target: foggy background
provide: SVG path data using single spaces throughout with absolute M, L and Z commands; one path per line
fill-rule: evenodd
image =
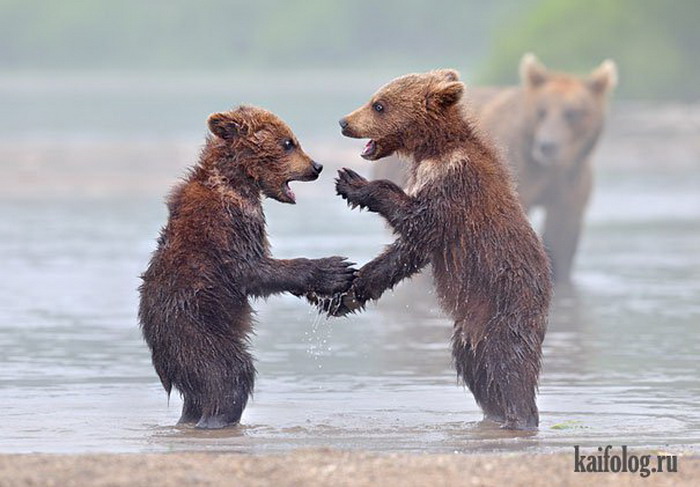
M 644 2 L 591 0 L 449 1 L 330 2 L 325 0 L 244 2 L 219 0 L 138 2 L 6 0 L 0 3 L 0 160 L 4 174 L 0 186 L 5 194 L 55 193 L 100 195 L 115 191 L 163 191 L 166 180 L 193 161 L 204 134 L 207 114 L 243 103 L 261 104 L 287 120 L 310 152 L 342 164 L 341 150 L 356 146 L 339 136 L 335 120 L 365 100 L 379 85 L 402 73 L 442 67 L 459 68 L 467 85 L 497 85 L 517 82 L 517 63 L 524 52 L 533 51 L 551 68 L 586 74 L 607 57 L 618 63 L 620 78 L 609 128 L 597 158 L 600 171 L 628 165 L 650 168 L 697 167 L 700 71 L 696 53 L 700 35 L 694 23 L 700 13 L 697 2 L 689 0 Z
M 697 369 L 700 280 L 700 37 L 700 3 L 694 0 L 327 1 L 133 0 L 0 0 L 0 273 L 0 394 L 6 418 L 0 426 L 0 451 L 130 451 L 211 448 L 256 451 L 314 445 L 453 452 L 477 448 L 545 450 L 615 440 L 651 447 L 700 444 L 700 382 Z M 255 397 L 242 419 L 250 427 L 229 437 L 193 438 L 171 428 L 179 416 L 177 394 L 167 404 L 136 323 L 137 285 L 167 216 L 162 199 L 195 160 L 205 137 L 207 115 L 244 103 L 260 105 L 281 115 L 298 135 L 305 151 L 327 167 L 317 183 L 294 183 L 298 206 L 264 203 L 276 257 L 347 255 L 360 264 L 372 258 L 390 238 L 378 217 L 348 210 L 333 190 L 334 168 L 347 165 L 367 175 L 370 164 L 358 157 L 364 143 L 341 137 L 336 120 L 367 100 L 377 87 L 403 73 L 443 67 L 458 68 L 467 86 L 517 83 L 518 62 L 525 52 L 534 52 L 550 69 L 586 74 L 608 57 L 618 64 L 620 84 L 613 94 L 604 134 L 593 156 L 597 182 L 573 276 L 575 288 L 557 295 L 547 338 L 540 400 L 542 427 L 536 440 L 511 441 L 490 431 L 473 433 L 463 422 L 481 418 L 471 396 L 456 386 L 448 349 L 450 323 L 418 298 L 386 310 L 372 306 L 365 313 L 344 321 L 321 322 L 306 304 L 288 295 L 260 301 L 255 349 L 260 374 Z M 582 427 L 552 428 L 570 421 Z
M 598 152 L 597 167 L 604 172 L 622 166 L 643 166 L 649 169 L 697 167 L 700 71 L 696 51 L 700 44 L 700 34 L 694 23 L 700 13 L 700 6 L 691 0 L 664 1 L 602 0 L 439 1 L 336 2 L 323 0 L 242 2 L 221 0 L 140 2 L 4 0 L 0 5 L 0 162 L 4 174 L 0 186 L 4 194 L 88 194 L 97 196 L 117 191 L 162 192 L 181 168 L 193 161 L 204 134 L 207 114 L 243 103 L 259 104 L 280 114 L 295 129 L 307 149 L 325 162 L 344 163 L 342 151 L 357 146 L 339 136 L 336 121 L 386 81 L 403 73 L 442 67 L 458 68 L 468 86 L 517 83 L 517 63 L 524 52 L 533 51 L 549 68 L 586 74 L 607 57 L 618 63 L 620 79 L 606 136 Z

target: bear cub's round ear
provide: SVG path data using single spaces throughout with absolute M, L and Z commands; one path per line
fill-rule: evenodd
M 450 81 L 448 82 L 441 82 L 437 84 L 432 88 L 427 100 L 428 109 L 435 111 L 443 110 L 457 103 L 463 95 L 466 86 L 461 81 Z
M 239 124 L 227 113 L 214 113 L 209 116 L 208 123 L 209 130 L 218 137 L 224 139 L 231 139 L 235 137 L 239 134 L 240 128 Z
M 439 78 L 445 81 L 451 82 L 452 81 L 460 81 L 460 75 L 457 70 L 448 68 L 449 69 L 437 69 L 432 72 Z

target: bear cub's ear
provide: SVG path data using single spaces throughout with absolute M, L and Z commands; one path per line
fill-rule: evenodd
M 463 95 L 465 87 L 463 83 L 459 81 L 452 81 L 448 82 L 441 82 L 432 88 L 427 100 L 428 109 L 436 111 L 443 110 L 457 103 Z
M 208 123 L 209 130 L 218 137 L 224 139 L 231 139 L 239 135 L 240 129 L 239 123 L 232 118 L 229 113 L 214 113 L 209 116 Z
M 458 71 L 454 69 L 439 69 L 432 71 L 436 76 L 444 81 L 460 81 L 460 76 Z

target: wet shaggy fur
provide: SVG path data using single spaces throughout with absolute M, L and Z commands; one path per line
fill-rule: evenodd
M 353 278 L 353 270 L 343 258 L 275 260 L 270 254 L 261 199 L 265 196 L 293 204 L 295 198 L 288 185 L 289 180 L 315 180 L 322 168 L 304 153 L 288 126 L 269 111 L 251 107 L 242 107 L 232 111 L 215 114 L 209 118 L 209 127 L 213 135 L 208 137 L 200 158 L 185 181 L 174 189 L 168 200 L 169 218 L 160 235 L 157 248 L 142 279 L 139 315 L 143 335 L 152 352 L 153 365 L 168 395 L 174 386 L 183 396 L 184 404 L 180 423 L 195 423 L 198 428 L 221 428 L 238 422 L 253 390 L 255 371 L 247 340 L 252 330 L 250 297 L 263 297 L 278 293 L 330 295 L 347 290 Z
M 336 191 L 351 204 L 382 214 L 397 235 L 397 239 L 376 258 L 361 268 L 348 296 L 335 314 L 343 314 L 361 308 L 369 300 L 378 300 L 383 292 L 432 263 L 435 284 L 443 309 L 454 319 L 453 358 L 459 376 L 470 389 L 487 418 L 502 423 L 504 428 L 525 429 L 537 427 L 539 419 L 535 399 L 551 289 L 548 263 L 541 242 L 531 228 L 515 193 L 508 170 L 492 149 L 475 131 L 458 104 L 465 88 L 454 70 L 441 70 L 427 73 L 406 75 L 382 87 L 368 103 L 341 120 L 342 133 L 350 137 L 372 139 L 362 156 L 372 161 L 398 152 L 411 166 L 407 193 L 394 183 L 386 180 L 368 181 L 347 168 L 339 172 Z

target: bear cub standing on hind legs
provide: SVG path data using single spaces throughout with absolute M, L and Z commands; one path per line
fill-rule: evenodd
M 248 344 L 252 326 L 250 296 L 261 297 L 283 292 L 327 296 L 348 290 L 356 271 L 342 258 L 274 260 L 270 254 L 261 199 L 263 195 L 285 203 L 295 203 L 295 196 L 287 183 L 291 181 L 311 181 L 318 178 L 323 167 L 306 156 L 288 126 L 272 113 L 259 108 L 243 106 L 232 111 L 210 115 L 208 124 L 213 136 L 208 137 L 198 163 L 184 182 L 174 189 L 168 200 L 169 218 L 143 278 L 139 316 L 143 335 L 152 352 L 153 364 L 168 395 L 173 386 L 183 395 L 184 403 L 180 423 L 196 423 L 197 428 L 221 428 L 237 423 L 253 390 L 255 371 Z
M 394 183 L 384 180 L 370 182 L 347 168 L 339 172 L 336 190 L 351 205 L 377 212 L 386 219 L 398 237 L 383 253 L 360 269 L 349 294 L 329 314 L 340 315 L 362 308 L 368 300 L 377 300 L 384 292 L 430 263 L 441 305 L 454 321 L 452 342 L 454 362 L 459 376 L 473 393 L 486 418 L 500 423 L 507 429 L 530 429 L 538 427 L 539 419 L 535 398 L 541 363 L 541 347 L 544 336 L 551 292 L 550 271 L 542 244 L 532 229 L 518 200 L 508 171 L 493 149 L 466 119 L 458 103 L 465 89 L 455 70 L 439 70 L 422 74 L 411 74 L 398 78 L 379 89 L 369 102 L 340 121 L 343 134 L 350 137 L 370 139 L 362 153 L 363 159 L 376 160 L 396 153 L 411 161 L 410 180 L 407 193 Z

